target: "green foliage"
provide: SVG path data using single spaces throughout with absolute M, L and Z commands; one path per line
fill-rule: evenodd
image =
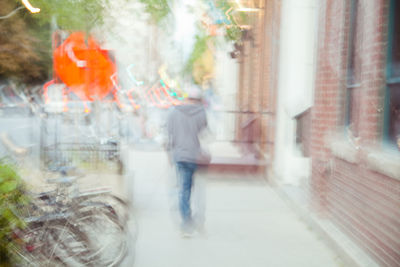
M 170 13 L 170 9 L 168 5 L 168 0 L 138 0 L 141 2 L 145 5 L 145 9 L 150 15 L 153 21 L 157 24 Z
M 247 14 L 243 12 L 235 13 L 231 11 L 231 12 L 228 13 L 228 19 L 230 20 L 231 24 L 226 28 L 226 32 L 225 39 L 229 41 L 233 41 L 235 42 L 239 41 L 242 37 L 242 30 L 240 27 L 240 25 L 246 24 L 246 26 L 249 22 L 249 18 Z M 222 0 L 217 0 L 216 3 L 216 7 L 220 9 L 225 14 L 228 10 L 232 8 L 233 10 L 236 6 L 232 1 Z
M 31 15 L 36 17 L 44 24 L 52 23 L 53 17 L 55 18 L 58 26 L 63 30 L 82 31 L 90 32 L 93 27 L 102 23 L 103 21 L 103 14 L 107 6 L 108 0 L 30 0 L 33 6 L 42 9 L 39 13 Z
M 211 37 L 204 34 L 200 34 L 202 35 L 197 35 L 195 36 L 196 40 L 194 45 L 193 50 L 189 58 L 187 64 L 186 62 L 185 72 L 190 73 L 193 69 L 193 65 L 204 53 L 207 49 L 207 42 Z
M 24 184 L 20 177 L 16 171 L 16 167 L 1 160 L 0 161 L 0 266 L 6 266 L 18 260 L 11 250 L 11 247 L 18 246 L 18 243 L 11 237 L 15 230 L 24 228 L 25 224 L 21 216 L 21 206 L 25 206 L 29 203 L 29 199 L 25 193 Z
M 37 83 L 46 80 L 51 64 L 51 45 L 49 29 L 46 25 L 39 25 L 37 19 L 25 9 L 21 9 L 11 17 L 0 21 L 0 79 L 7 79 L 11 78 L 26 83 Z M 0 10 L 3 11 L 2 14 L 8 13 L 19 6 L 14 0 L 2 0 L 0 3 Z
M 228 40 L 235 41 L 235 42 L 241 39 L 242 35 L 242 30 L 237 26 L 233 26 L 226 29 L 226 33 L 225 38 Z

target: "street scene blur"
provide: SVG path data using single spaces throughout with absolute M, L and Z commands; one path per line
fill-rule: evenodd
M 51 266 L 194 267 L 249 266 L 253 267 L 400 266 L 400 2 L 396 0 L 0 0 L 0 266 Z

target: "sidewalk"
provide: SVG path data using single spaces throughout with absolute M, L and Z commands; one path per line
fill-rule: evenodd
M 329 249 L 317 234 L 307 227 L 267 183 L 262 178 L 249 175 L 233 176 L 202 173 L 196 179 L 198 192 L 194 197 L 197 201 L 196 204 L 205 204 L 205 215 L 206 219 L 205 232 L 188 239 L 182 238 L 178 229 L 178 214 L 176 206 L 177 194 L 173 172 L 167 161 L 165 153 L 160 151 L 131 150 L 129 154 L 129 160 L 127 177 L 129 186 L 133 188 L 134 214 L 136 218 L 138 227 L 138 237 L 135 247 L 131 247 L 130 259 L 135 259 L 134 266 L 143 267 L 188 267 L 215 267 L 234 266 L 269 267 L 281 266 L 283 267 L 314 266 L 318 267 L 343 266 L 340 259 Z M 128 259 L 123 266 L 132 266 Z
M 307 189 L 302 186 L 285 185 L 276 183 L 274 186 L 276 191 L 283 200 L 297 213 L 299 217 L 309 225 L 320 235 L 324 238 L 326 244 L 338 254 L 346 266 L 365 267 L 378 267 L 379 265 L 364 251 L 331 221 L 327 218 L 322 218 L 310 209 L 310 204 L 309 197 L 307 193 Z

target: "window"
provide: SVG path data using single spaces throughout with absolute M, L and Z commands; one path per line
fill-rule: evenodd
M 384 133 L 385 140 L 391 144 L 397 145 L 398 149 L 400 149 L 400 5 L 399 1 L 391 0 L 390 6 L 389 23 L 388 46 L 387 67 L 385 101 L 385 110 Z
M 358 136 L 357 119 L 359 107 L 358 104 L 359 97 L 357 96 L 360 85 L 360 61 L 359 54 L 357 50 L 360 45 L 360 34 L 357 30 L 357 26 L 359 22 L 358 15 L 358 0 L 350 0 L 350 11 L 349 32 L 348 61 L 347 68 L 346 91 L 346 106 L 345 123 L 346 127 L 350 130 L 353 136 Z

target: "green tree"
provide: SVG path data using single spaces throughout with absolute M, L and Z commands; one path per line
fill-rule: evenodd
M 32 83 L 39 82 L 47 78 L 48 70 L 48 66 L 50 62 L 49 52 L 50 44 L 42 41 L 43 35 L 49 33 L 45 31 L 37 24 L 32 16 L 26 9 L 22 9 L 9 18 L 0 20 L 0 79 L 6 79 L 11 78 L 26 83 Z M 0 11 L 10 12 L 19 6 L 14 0 L 2 0 L 0 3 Z
M 35 14 L 41 23 L 46 24 L 51 23 L 54 18 L 59 28 L 64 30 L 79 31 L 83 31 L 90 32 L 95 26 L 103 23 L 103 14 L 107 11 L 108 1 L 110 0 L 30 0 L 32 5 L 41 9 L 40 13 Z
M 145 5 L 145 9 L 150 15 L 153 21 L 157 24 L 163 19 L 170 13 L 170 9 L 168 4 L 168 0 L 138 0 L 141 2 Z
M 92 29 L 103 22 L 103 15 L 107 7 L 108 0 L 29 0 L 32 5 L 41 9 L 40 13 L 32 14 L 25 8 L 18 11 L 13 15 L 5 19 L 0 20 L 0 79 L 13 79 L 27 84 L 41 83 L 47 80 L 52 67 L 51 27 L 57 27 L 63 30 L 76 31 L 84 31 L 89 33 Z M 0 16 L 3 16 L 22 5 L 21 0 L 0 0 Z

